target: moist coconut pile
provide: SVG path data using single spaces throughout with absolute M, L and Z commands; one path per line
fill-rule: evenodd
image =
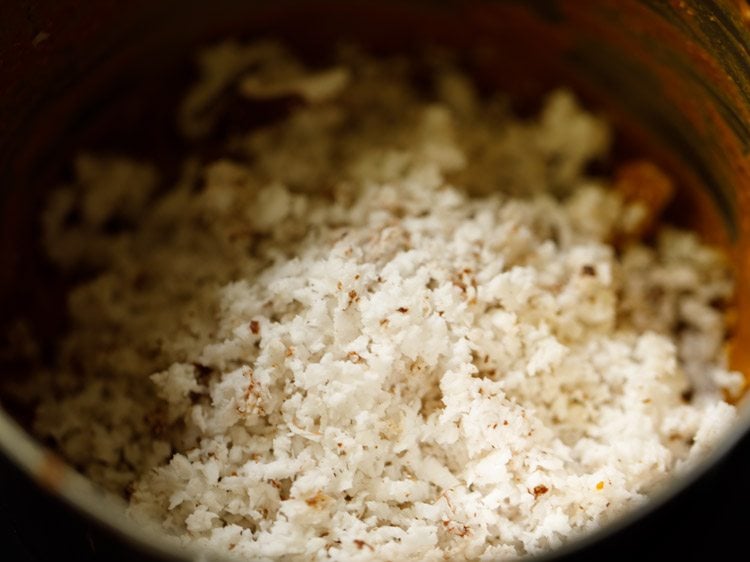
M 180 123 L 196 149 L 185 160 L 180 180 L 166 190 L 155 165 L 121 156 L 84 154 L 75 162 L 76 180 L 55 192 L 43 220 L 48 255 L 64 270 L 90 272 L 69 294 L 70 329 L 60 344 L 54 367 L 38 374 L 36 430 L 84 474 L 127 499 L 129 514 L 185 542 L 256 560 L 387 560 L 504 559 L 546 551 L 639 505 L 660 482 L 704 457 L 735 418 L 735 409 L 723 399 L 742 390 L 742 375 L 726 370 L 724 310 L 732 300 L 732 276 L 725 256 L 689 232 L 656 226 L 647 195 L 670 180 L 645 161 L 628 164 L 615 180 L 587 175 L 587 165 L 606 156 L 611 134 L 602 119 L 581 109 L 570 92 L 554 91 L 535 118 L 516 119 L 501 96 L 482 96 L 446 55 L 376 59 L 344 46 L 330 67 L 307 68 L 276 43 L 222 44 L 200 55 L 201 78 L 180 109 Z M 261 126 L 242 128 L 238 109 L 279 114 Z M 234 100 L 227 115 L 220 112 L 228 94 Z

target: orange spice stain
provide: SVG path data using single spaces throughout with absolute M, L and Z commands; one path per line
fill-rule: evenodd
M 35 472 L 35 477 L 38 483 L 45 488 L 56 493 L 60 490 L 65 479 L 67 467 L 60 457 L 50 451 L 46 451 L 42 459 Z

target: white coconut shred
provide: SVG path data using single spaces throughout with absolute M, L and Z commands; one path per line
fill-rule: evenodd
M 158 191 L 155 167 L 123 157 L 81 156 L 75 183 L 57 191 L 44 218 L 48 254 L 63 268 L 99 271 L 69 293 L 72 328 L 62 342 L 37 412 L 36 429 L 86 475 L 127 498 L 132 517 L 157 524 L 170 535 L 252 560 L 386 560 L 503 559 L 547 551 L 641 503 L 660 481 L 705 455 L 736 416 L 724 397 L 741 391 L 743 377 L 727 370 L 723 347 L 727 331 L 720 305 L 731 301 L 733 279 L 725 256 L 692 233 L 661 227 L 650 246 L 640 242 L 650 210 L 603 179 L 586 175 L 586 164 L 607 153 L 610 135 L 603 120 L 582 110 L 569 92 L 553 92 L 536 119 L 514 119 L 500 97 L 483 98 L 446 57 L 430 56 L 431 94 L 412 86 L 413 59 L 375 59 L 343 47 L 334 66 L 310 71 L 276 43 L 224 44 L 207 51 L 201 57 L 202 79 L 180 110 L 187 137 L 205 138 L 217 120 L 215 96 L 233 88 L 252 105 L 288 99 L 288 114 L 273 124 L 228 136 L 220 160 L 187 159 L 182 180 L 169 191 Z M 636 179 L 659 171 L 641 162 Z

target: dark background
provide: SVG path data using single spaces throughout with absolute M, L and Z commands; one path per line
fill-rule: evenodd
M 682 557 L 686 560 L 747 560 L 747 540 L 750 533 L 750 435 L 747 435 L 725 460 L 682 494 L 643 520 L 584 552 L 566 556 L 563 560 L 675 560 Z M 28 562 L 60 560 L 97 561 L 154 560 L 134 550 L 119 538 L 99 528 L 66 506 L 46 496 L 8 461 L 2 458 L 0 468 L 0 560 L 11 562 Z

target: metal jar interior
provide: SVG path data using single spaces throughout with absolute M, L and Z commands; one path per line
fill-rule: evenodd
M 24 0 L 3 8 L 0 30 L 0 324 L 20 315 L 32 319 L 38 337 L 50 343 L 65 328 L 64 284 L 42 258 L 37 241 L 38 213 L 46 191 L 64 176 L 70 159 L 79 148 L 126 152 L 155 159 L 168 171 L 175 168 L 186 147 L 175 130 L 174 115 L 181 91 L 192 78 L 192 57 L 197 47 L 225 37 L 279 37 L 314 59 L 339 41 L 354 41 L 378 53 L 407 52 L 427 43 L 455 49 L 482 87 L 507 91 L 518 112 L 532 111 L 544 93 L 559 85 L 570 85 L 589 106 L 605 113 L 618 133 L 613 158 L 648 157 L 670 172 L 680 186 L 668 218 L 701 231 L 706 238 L 727 248 L 736 268 L 738 322 L 730 354 L 732 367 L 750 373 L 750 8 L 743 0 L 603 0 L 407 1 L 178 1 L 84 2 L 77 0 Z M 0 411 L 0 450 L 52 493 L 161 558 L 182 555 L 128 521 L 109 499 L 23 431 L 28 415 L 5 403 Z M 750 426 L 750 409 L 744 403 L 741 421 L 703 468 L 715 462 Z M 652 509 L 700 474 L 679 480 L 646 508 Z M 22 365 L 0 365 L 1 377 L 25 376 Z M 617 525 L 569 546 L 568 551 L 584 547 L 615 529 Z M 624 519 L 619 527 L 644 514 L 641 510 Z

